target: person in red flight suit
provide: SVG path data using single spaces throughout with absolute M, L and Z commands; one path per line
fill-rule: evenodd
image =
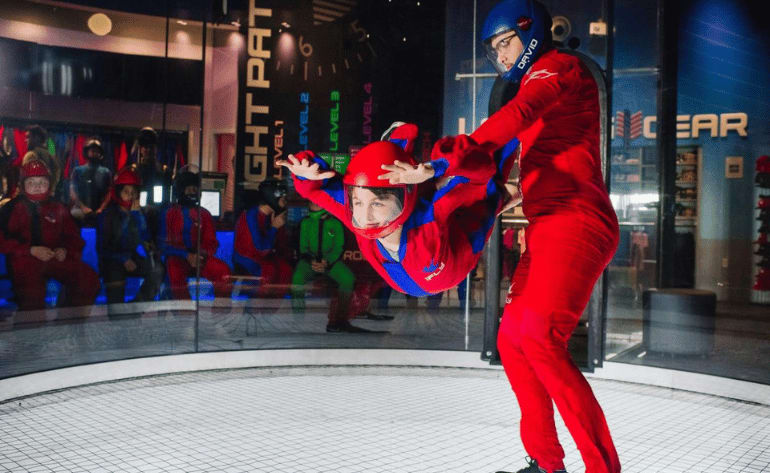
M 386 134 L 387 141 L 378 141 L 365 146 L 351 160 L 343 177 L 330 170 L 327 163 L 311 151 L 305 151 L 275 163 L 287 167 L 294 175 L 294 184 L 299 194 L 324 208 L 350 228 L 354 233 L 363 256 L 389 285 L 402 292 L 418 297 L 439 293 L 455 286 L 473 269 L 490 234 L 497 215 L 512 198 L 504 185 L 515 160 L 512 154 L 502 154 L 505 158 L 497 162 L 488 151 L 477 145 L 466 136 L 439 139 L 432 150 L 431 161 L 417 165 L 412 155 L 418 128 L 412 124 L 403 124 Z
M 268 179 L 259 184 L 261 203 L 253 208 L 242 212 L 236 224 L 233 260 L 238 272 L 260 277 L 259 288 L 256 292 L 259 297 L 280 297 L 287 293 L 291 283 L 292 269 L 290 265 L 291 251 L 285 225 L 287 216 L 287 188 L 286 183 L 275 179 Z
M 62 283 L 66 299 L 59 305 L 66 306 L 84 306 L 93 304 L 99 289 L 99 280 L 95 271 L 80 258 L 84 243 L 77 227 L 67 208 L 51 198 L 51 173 L 41 160 L 29 160 L 22 167 L 20 181 L 21 193 L 2 208 L 0 215 L 0 228 L 4 234 L 3 252 L 7 254 L 8 267 L 17 301 L 20 310 L 45 309 L 46 282 L 50 277 Z
M 616 250 L 619 238 L 618 223 L 604 184 L 600 154 L 600 108 L 597 84 L 589 71 L 577 57 L 553 49 L 550 32 L 551 18 L 544 6 L 534 0 L 502 0 L 491 10 L 484 23 L 481 37 L 489 58 L 504 79 L 518 85 L 518 91 L 513 98 L 472 133 L 471 138 L 483 147 L 497 149 L 517 138 L 521 143 L 520 170 L 523 211 L 529 223 L 525 233 L 526 249 L 514 274 L 499 330 L 497 344 L 501 359 L 521 409 L 521 439 L 532 462 L 520 472 L 545 472 L 564 471 L 564 451 L 557 438 L 552 401 L 556 405 L 580 452 L 588 473 L 618 473 L 621 468 L 605 417 L 589 385 L 568 354 L 567 343 L 589 299 L 594 286 Z
M 198 206 L 200 183 L 199 175 L 189 171 L 180 171 L 174 179 L 174 190 L 177 202 L 166 210 L 162 215 L 158 239 L 158 246 L 166 264 L 166 272 L 170 283 L 172 294 L 175 299 L 190 299 L 187 281 L 187 277 L 196 277 L 196 266 L 200 265 L 200 275 L 213 283 L 215 297 L 230 297 L 232 288 L 229 266 L 214 256 L 218 246 L 213 220 L 210 214 L 205 208 Z M 197 246 L 200 232 L 200 248 Z

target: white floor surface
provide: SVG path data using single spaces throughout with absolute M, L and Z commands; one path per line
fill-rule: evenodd
M 94 385 L 29 397 L 0 405 L 0 472 L 233 472 L 404 472 L 427 473 L 515 471 L 525 465 L 525 454 L 518 436 L 519 409 L 506 379 L 500 370 L 433 368 L 331 367 L 248 369 L 161 376 Z M 625 473 L 682 472 L 770 472 L 770 406 L 750 404 L 718 397 L 593 378 L 590 382 L 606 414 Z M 570 473 L 585 472 L 584 465 L 560 418 L 556 421 L 566 454 L 565 463 Z

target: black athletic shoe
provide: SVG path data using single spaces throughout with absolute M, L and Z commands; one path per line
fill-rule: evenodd
M 374 331 L 355 326 L 348 321 L 331 324 L 326 325 L 326 332 L 333 333 L 376 333 Z
M 529 465 L 525 468 L 517 471 L 516 473 L 547 473 L 546 470 L 539 467 L 537 461 L 533 459 L 528 459 Z M 556 470 L 552 473 L 566 473 L 566 470 Z M 496 473 L 511 473 L 513 472 L 499 471 Z
M 377 314 L 374 314 L 368 311 L 360 314 L 355 317 L 357 319 L 365 319 L 379 321 L 389 321 L 394 319 L 394 316 Z

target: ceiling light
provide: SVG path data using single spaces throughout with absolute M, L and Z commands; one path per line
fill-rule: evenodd
M 97 13 L 90 16 L 87 23 L 89 28 L 95 35 L 102 36 L 109 34 L 112 28 L 112 22 L 108 16 L 102 13 Z

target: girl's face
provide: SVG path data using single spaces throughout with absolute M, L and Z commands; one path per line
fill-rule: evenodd
M 350 196 L 353 218 L 353 226 L 360 228 L 374 228 L 383 227 L 387 225 L 398 217 L 403 209 L 400 200 L 395 195 L 389 194 L 378 196 L 374 193 L 366 188 L 362 187 L 353 187 Z
M 120 199 L 127 202 L 132 202 L 137 199 L 138 195 L 137 188 L 132 185 L 124 185 L 120 192 Z
M 43 194 L 49 191 L 50 183 L 48 177 L 39 176 L 34 177 L 29 177 L 24 180 L 24 189 L 27 194 L 36 195 Z

